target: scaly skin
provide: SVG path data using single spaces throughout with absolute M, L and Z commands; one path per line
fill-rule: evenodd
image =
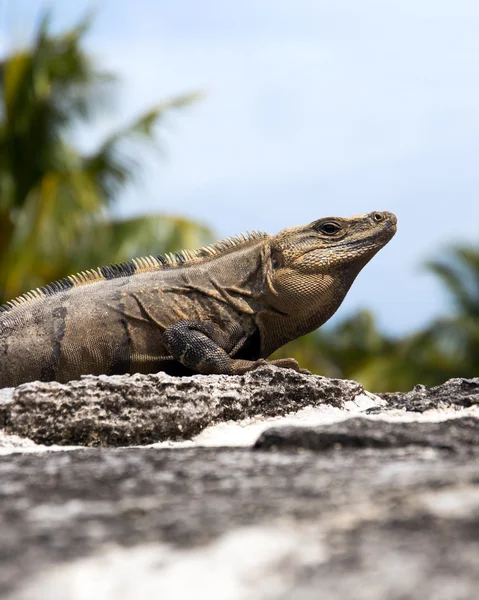
M 170 257 L 150 257 L 83 273 L 34 291 L 7 304 L 0 313 L 0 386 L 13 386 L 32 380 L 55 380 L 63 382 L 88 374 L 148 373 L 162 370 L 174 374 L 209 373 L 241 374 L 267 362 L 266 358 L 282 345 L 318 328 L 334 314 L 361 269 L 393 236 L 396 230 L 396 217 L 387 211 L 348 218 L 324 218 L 305 226 L 286 229 L 274 236 L 258 233 L 232 238 L 193 252 L 185 251 Z M 271 364 L 299 369 L 295 359 L 282 359 Z

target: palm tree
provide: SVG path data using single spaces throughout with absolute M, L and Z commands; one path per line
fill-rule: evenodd
M 435 320 L 425 332 L 440 349 L 442 353 L 449 361 L 448 369 L 445 374 L 450 377 L 469 377 L 478 374 L 479 370 L 479 248 L 458 246 L 451 249 L 441 260 L 431 261 L 426 264 L 427 268 L 439 278 L 451 298 L 455 311 L 451 316 Z
M 185 106 L 197 98 L 198 94 L 187 94 L 159 104 L 108 138 L 93 152 L 84 155 L 72 143 L 72 131 L 78 124 L 88 123 L 111 96 L 113 76 L 98 69 L 81 47 L 89 25 L 88 19 L 64 33 L 53 35 L 49 30 L 49 20 L 46 16 L 40 23 L 31 48 L 14 52 L 0 63 L 0 299 L 4 301 L 34 287 L 62 277 L 77 270 L 141 255 L 200 245 L 211 240 L 210 231 L 205 227 L 177 217 L 160 215 L 120 220 L 111 215 L 119 191 L 133 180 L 139 166 L 134 160 L 133 143 L 155 141 L 155 126 L 168 111 Z

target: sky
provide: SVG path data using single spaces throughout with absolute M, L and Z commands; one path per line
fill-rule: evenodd
M 114 110 L 100 116 L 88 133 L 78 134 L 78 143 L 88 148 L 109 131 L 125 123 L 160 100 L 188 91 L 203 90 L 203 100 L 168 117 L 158 130 L 162 152 L 139 153 L 145 168 L 139 184 L 122 192 L 117 207 L 121 215 L 156 212 L 185 215 L 211 225 L 218 238 L 257 228 L 272 233 L 328 215 L 348 216 L 374 210 L 390 210 L 398 215 L 398 234 L 361 273 L 334 319 L 339 320 L 361 308 L 372 308 L 384 330 L 401 336 L 452 310 L 440 285 L 423 267 L 425 260 L 440 258 L 452 243 L 479 243 L 479 3 L 475 0 L 243 0 L 239 4 L 217 0 L 136 0 L 132 2 L 96 1 L 96 16 L 85 47 L 95 58 L 122 78 Z M 94 4 L 84 1 L 0 0 L 0 54 L 27 42 L 44 6 L 50 6 L 57 29 L 73 25 Z

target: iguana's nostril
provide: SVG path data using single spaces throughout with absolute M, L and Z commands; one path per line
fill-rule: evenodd
M 385 218 L 383 213 L 379 212 L 375 212 L 374 214 L 373 212 L 373 218 L 375 222 L 382 222 L 384 219 Z

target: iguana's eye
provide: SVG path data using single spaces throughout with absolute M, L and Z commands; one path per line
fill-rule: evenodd
M 327 223 L 323 223 L 319 228 L 319 231 L 324 234 L 329 235 L 333 235 L 339 232 L 342 228 L 338 223 L 334 222 L 325 222 Z
M 271 256 L 271 264 L 273 269 L 277 269 L 283 266 L 284 262 L 283 263 L 283 258 L 281 254 L 277 252 L 274 252 Z

